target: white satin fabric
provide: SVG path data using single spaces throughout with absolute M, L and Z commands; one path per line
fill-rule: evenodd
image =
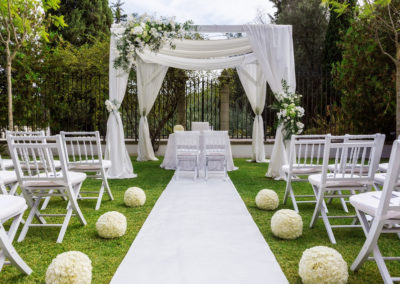
M 242 84 L 255 116 L 253 124 L 252 141 L 252 161 L 261 163 L 262 162 L 266 162 L 265 156 L 264 141 L 264 129 L 263 120 L 261 115 L 264 109 L 266 97 L 266 77 L 258 63 L 249 64 L 243 65 L 237 67 L 237 71 Z
M 291 91 L 294 92 L 296 88 L 295 69 L 292 35 L 292 26 L 288 25 L 246 25 L 244 27 L 252 47 L 252 49 L 271 89 L 275 93 L 282 93 L 282 80 L 286 81 Z M 277 131 L 274 145 L 268 170 L 265 176 L 277 178 L 284 178 L 280 168 L 287 162 L 287 155 L 284 144 L 281 126 Z
M 110 113 L 107 123 L 105 158 L 107 160 L 111 160 L 112 164 L 111 168 L 109 169 L 108 176 L 110 178 L 122 179 L 123 178 L 133 178 L 137 176 L 133 171 L 133 168 L 131 160 L 125 145 L 123 125 L 119 111 L 114 111 Z M 109 100 L 116 100 L 120 103 L 123 101 L 125 94 L 129 73 L 121 69 L 115 69 L 113 65 L 118 53 L 116 46 L 116 37 L 111 37 L 110 45 L 109 92 Z
M 137 60 L 137 90 L 139 109 L 141 117 L 139 124 L 139 131 L 138 154 L 137 161 L 159 160 L 155 157 L 154 152 L 152 147 L 147 116 L 153 106 L 158 94 L 167 71 L 169 67 L 152 63 L 145 63 L 139 57 Z

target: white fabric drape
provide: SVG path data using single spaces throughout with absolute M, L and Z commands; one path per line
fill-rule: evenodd
M 244 28 L 251 44 L 254 53 L 262 69 L 273 92 L 278 93 L 282 92 L 282 80 L 286 81 L 291 91 L 295 91 L 296 86 L 295 75 L 295 68 L 292 35 L 292 27 L 287 25 L 246 25 Z M 283 136 L 281 132 L 282 128 L 278 128 L 267 174 L 268 177 L 283 178 L 281 168 L 288 160 L 284 145 Z
M 168 69 L 168 67 L 162 65 L 150 63 L 146 63 L 139 58 L 137 60 L 137 91 L 139 107 L 139 111 L 141 116 L 139 124 L 138 158 L 136 159 L 139 161 L 158 160 L 155 156 L 152 146 L 150 136 L 147 116 L 153 106 L 162 84 L 164 78 Z
M 140 58 L 146 63 L 155 63 L 163 65 L 180 69 L 191 70 L 212 70 L 229 68 L 244 64 L 255 60 L 254 54 L 250 53 L 245 55 L 241 55 L 223 58 L 210 58 L 206 59 L 196 58 L 190 58 L 174 56 L 166 55 L 152 52 L 145 50 L 139 54 Z M 170 51 L 173 52 L 174 50 Z
M 107 123 L 105 159 L 111 160 L 112 165 L 108 173 L 108 178 L 131 178 L 136 177 L 133 171 L 133 167 L 127 150 L 125 145 L 123 125 L 119 111 L 112 111 L 109 116 Z M 111 37 L 110 45 L 109 92 L 109 100 L 112 101 L 116 100 L 120 103 L 123 101 L 125 94 L 129 73 L 125 71 L 121 68 L 117 69 L 113 68 L 114 61 L 118 53 L 116 46 L 116 40 L 114 36 Z
M 253 124 L 252 141 L 252 161 L 257 162 L 265 162 L 264 135 L 264 129 L 263 120 L 261 115 L 264 109 L 266 97 L 266 77 L 260 67 L 261 66 L 257 63 L 256 63 L 242 65 L 237 67 L 237 71 L 241 82 L 244 88 L 246 94 L 248 98 L 255 116 Z

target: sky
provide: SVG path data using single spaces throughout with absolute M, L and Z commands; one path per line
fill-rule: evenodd
M 158 16 L 175 17 L 177 22 L 183 22 L 189 20 L 193 20 L 194 24 L 203 25 L 209 24 L 228 25 L 239 25 L 253 22 L 259 9 L 267 13 L 273 14 L 274 11 L 273 4 L 267 0 L 125 0 L 123 8 L 126 14 L 135 13 L 141 14 L 145 13 Z

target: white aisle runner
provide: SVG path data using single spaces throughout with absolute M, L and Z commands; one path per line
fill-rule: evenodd
M 210 181 L 199 180 L 195 182 L 187 180 L 176 181 L 173 179 L 159 198 L 118 269 L 111 282 L 115 284 L 129 283 L 136 284 L 213 284 L 288 283 L 278 263 L 248 211 L 231 181 Z

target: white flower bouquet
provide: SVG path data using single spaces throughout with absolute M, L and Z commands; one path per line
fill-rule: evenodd
M 129 63 L 131 59 L 135 60 L 138 52 L 142 52 L 145 47 L 154 52 L 159 51 L 165 44 L 169 44 L 171 49 L 175 48 L 173 41 L 175 39 L 183 39 L 190 28 L 191 21 L 188 21 L 182 24 L 176 23 L 174 18 L 169 18 L 163 17 L 156 19 L 147 15 L 141 15 L 143 16 L 128 17 L 128 20 L 120 25 L 125 29 L 117 42 L 117 48 L 121 54 L 114 60 L 114 67 L 117 68 L 121 67 L 128 71 L 130 67 Z
M 283 93 L 275 94 L 276 100 L 273 104 L 271 108 L 278 110 L 277 114 L 278 122 L 278 126 L 283 124 L 284 136 L 285 140 L 289 140 L 292 135 L 301 134 L 304 128 L 304 125 L 301 121 L 301 119 L 304 115 L 304 108 L 300 106 L 301 100 L 301 95 L 294 93 L 290 92 L 286 81 L 282 80 Z
M 122 104 L 118 102 L 118 101 L 114 99 L 115 100 L 109 101 L 111 100 L 106 100 L 105 103 L 107 110 L 107 111 L 111 113 L 112 112 L 117 112 L 121 105 Z

